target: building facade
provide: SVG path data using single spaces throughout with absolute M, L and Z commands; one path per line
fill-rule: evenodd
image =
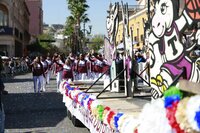
M 135 13 L 129 17 L 129 29 L 133 29 L 131 30 L 133 31 L 132 33 L 133 41 L 137 42 L 134 46 L 134 48 L 138 49 L 139 48 L 141 49 L 143 45 L 144 41 L 144 21 L 147 20 L 147 13 L 146 15 L 147 10 L 148 9 L 144 8 L 139 11 Z M 119 43 L 123 40 L 123 23 L 122 20 L 119 24 L 119 26 L 118 33 L 116 38 L 116 42 Z M 128 30 L 130 31 L 132 31 L 130 30 Z
M 29 11 L 25 2 L 25 0 L 1 0 L 0 3 L 0 55 L 5 55 L 10 57 L 19 56 L 23 56 L 25 55 L 26 47 L 29 42 L 30 38 L 30 35 L 28 31 L 29 29 L 29 15 L 30 15 Z
M 147 5 L 145 5 L 145 2 L 141 0 L 141 1 L 138 2 L 138 5 L 129 5 L 129 32 L 130 32 L 132 28 L 132 36 L 133 40 L 135 43 L 134 48 L 137 49 L 142 49 L 142 48 L 144 44 L 144 25 L 146 20 L 147 22 Z M 123 39 L 123 23 L 122 19 L 120 19 L 118 32 L 116 38 L 116 43 L 119 44 Z
M 29 28 L 29 32 L 31 35 L 31 37 L 36 38 L 37 38 L 37 36 L 41 34 L 43 30 L 43 13 L 42 4 L 42 0 L 25 0 L 30 13 L 30 18 L 29 16 L 30 21 Z

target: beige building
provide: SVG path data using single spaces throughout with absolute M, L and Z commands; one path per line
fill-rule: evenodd
M 131 35 L 131 28 L 133 32 L 132 36 L 133 40 L 136 44 L 134 46 L 135 50 L 136 49 L 140 48 L 141 50 L 144 44 L 144 30 L 145 22 L 146 22 L 148 18 L 147 13 L 148 12 L 147 5 L 147 0 L 139 0 L 138 3 L 138 5 L 129 5 L 129 32 Z M 117 44 L 119 44 L 122 39 L 123 41 L 123 24 L 122 19 L 120 19 L 118 33 L 116 39 Z
M 30 15 L 29 11 L 25 2 L 25 0 L 12 0 L 14 1 L 8 0 L 1 0 L 0 3 L 0 55 L 5 55 L 10 57 L 19 56 L 23 56 L 27 53 L 25 53 L 27 44 L 29 43 L 30 37 L 28 30 L 29 30 L 29 15 Z
M 43 13 L 42 4 L 42 0 L 25 0 L 26 3 L 30 13 L 30 18 L 29 16 L 30 21 L 29 28 L 29 32 L 33 38 L 34 37 L 37 38 L 38 36 L 38 35 L 42 34 L 43 30 Z
M 136 12 L 130 16 L 129 17 L 129 30 L 130 28 L 129 32 L 130 32 L 132 28 L 133 34 L 132 33 L 133 41 L 137 42 L 137 44 L 133 46 L 135 47 L 133 48 L 138 48 L 142 49 L 144 41 L 144 20 L 147 20 L 147 13 L 146 15 L 147 9 L 142 7 L 143 8 L 141 8 Z M 122 39 L 123 41 L 123 23 L 122 20 L 119 24 L 118 35 L 117 33 L 116 42 L 119 43 Z

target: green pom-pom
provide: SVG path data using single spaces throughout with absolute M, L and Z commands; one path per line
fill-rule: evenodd
M 175 95 L 181 96 L 180 97 L 182 100 L 183 94 L 180 90 L 180 89 L 175 86 L 171 86 L 168 90 L 165 91 L 164 96 L 165 97 L 167 97 Z
M 102 105 L 98 105 L 97 108 L 98 112 L 98 116 L 99 120 L 103 121 L 101 120 L 103 120 L 103 116 L 104 106 Z
M 104 106 L 102 105 L 98 105 L 97 107 L 98 111 L 103 111 L 104 110 Z

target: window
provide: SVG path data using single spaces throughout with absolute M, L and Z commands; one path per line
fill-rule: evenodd
M 144 40 L 144 36 L 142 35 L 140 37 L 142 42 Z
M 20 32 L 19 36 L 20 34 L 20 40 L 23 40 L 23 33 Z
M 3 5 L 0 4 L 0 26 L 8 26 L 8 12 L 7 8 Z
M 137 28 L 137 40 L 139 43 L 139 28 Z
M 4 20 L 4 15 L 2 10 L 0 10 L 0 26 L 3 26 Z
M 19 35 L 19 31 L 16 27 L 15 29 L 15 35 L 18 39 Z
M 134 39 L 135 41 L 139 41 L 137 39 L 137 36 L 135 36 Z

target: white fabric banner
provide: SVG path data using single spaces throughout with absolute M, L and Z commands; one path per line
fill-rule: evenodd
M 80 120 L 90 131 L 92 133 L 114 133 L 114 130 L 113 130 L 108 126 L 94 117 L 89 110 L 85 109 L 84 107 L 77 103 L 72 100 L 64 94 L 63 95 L 63 101 L 65 104 L 65 105 L 69 111 L 70 111 L 72 115 L 76 117 L 76 119 Z

